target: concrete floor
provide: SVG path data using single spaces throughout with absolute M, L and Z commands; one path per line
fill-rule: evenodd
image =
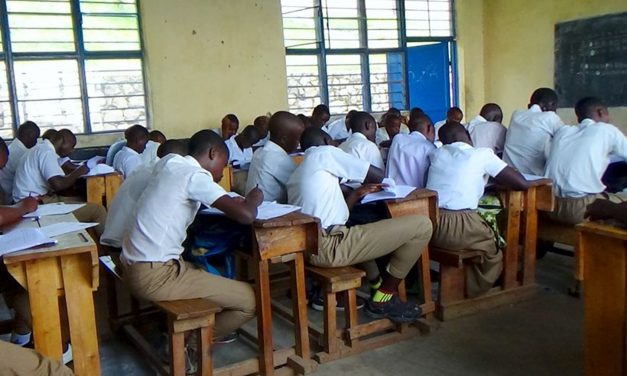
M 321 376 L 341 374 L 345 376 L 392 375 L 479 375 L 483 376 L 496 375 L 582 375 L 583 301 L 567 296 L 565 292 L 570 282 L 573 258 L 554 254 L 549 254 L 538 263 L 538 281 L 543 287 L 542 291 L 532 300 L 445 322 L 428 336 L 418 337 L 367 353 L 320 366 L 315 374 Z M 103 375 L 155 375 L 139 354 L 125 339 L 110 333 L 105 320 L 104 300 L 99 295 L 98 299 Z M 216 366 L 243 359 L 253 354 L 253 350 L 244 345 L 241 339 L 232 344 L 218 346 L 214 355 Z M 278 319 L 275 325 L 275 341 L 279 344 L 289 344 L 289 331 Z M 311 310 L 311 320 L 318 320 L 321 315 Z M 250 327 L 254 328 L 255 323 L 249 323 Z

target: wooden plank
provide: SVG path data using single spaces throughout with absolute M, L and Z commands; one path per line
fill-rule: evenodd
M 538 212 L 537 205 L 537 187 L 531 187 L 525 192 L 524 199 L 524 217 L 523 222 L 524 226 L 523 231 L 523 259 L 522 280 L 522 284 L 530 284 L 535 282 L 536 255 L 537 247 Z
M 86 177 L 87 202 L 100 205 L 105 205 L 105 191 L 106 193 L 105 176 L 103 175 L 94 176 Z
M 507 244 L 503 252 L 503 285 L 505 289 L 510 289 L 517 286 L 518 262 L 518 256 L 520 233 L 520 222 L 522 207 L 522 199 L 523 195 L 522 191 L 515 191 L 511 190 L 507 192 L 506 208 L 507 222 L 505 232 L 505 239 Z
M 297 252 L 301 252 L 305 250 L 307 245 L 307 233 L 302 226 L 296 227 L 287 226 L 289 227 L 273 228 L 268 229 L 264 228 L 259 228 L 255 229 L 255 237 L 258 245 L 257 249 L 259 253 L 259 257 L 264 260 L 280 256 Z
M 304 261 L 304 257 L 302 253 L 297 253 L 295 259 L 292 264 L 291 285 L 293 308 L 295 319 L 294 325 L 295 333 L 295 348 L 296 354 L 304 359 L 308 362 L 310 357 L 310 349 L 309 345 L 307 303 L 305 282 Z
M 585 222 L 576 226 L 576 230 L 587 234 L 589 233 L 623 240 L 627 240 L 627 229 L 624 229 L 609 225 L 597 222 Z
M 183 320 L 193 318 L 202 317 L 217 313 L 222 310 L 220 306 L 206 299 L 199 298 L 197 299 L 190 299 L 171 301 L 162 301 L 154 302 L 155 305 L 166 312 L 175 320 Z
M 230 192 L 232 189 L 232 178 L 231 171 L 232 167 L 228 165 L 223 169 L 223 175 L 222 179 L 218 183 L 225 191 Z
M 272 323 L 271 302 L 269 276 L 269 266 L 268 261 L 258 260 L 256 280 L 256 293 L 258 329 L 259 353 L 259 373 L 264 376 L 268 375 L 272 375 L 274 370 L 273 357 Z
M 184 342 L 185 337 L 184 333 L 176 333 L 172 330 L 170 330 L 170 375 L 175 376 L 186 376 L 186 371 L 185 340 Z
M 215 369 L 213 374 L 216 376 L 242 376 L 260 373 L 259 358 L 252 358 L 240 362 Z M 273 357 L 273 361 L 277 366 L 281 366 L 287 364 L 287 359 L 294 354 L 294 348 L 288 348 L 286 349 L 281 349 L 274 352 Z
M 211 376 L 213 373 L 213 369 L 211 347 L 213 328 L 213 326 L 208 326 L 200 329 L 200 334 L 198 350 L 199 350 L 198 358 L 201 376 Z
M 327 353 L 332 354 L 336 353 L 338 348 L 337 337 L 337 330 L 336 305 L 337 305 L 335 293 L 326 293 L 324 297 L 324 313 L 323 311 L 324 319 L 324 349 Z

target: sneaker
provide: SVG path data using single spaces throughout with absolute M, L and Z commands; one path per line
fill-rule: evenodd
M 24 347 L 30 343 L 28 342 L 31 342 L 32 333 L 23 334 L 23 335 L 12 332 L 11 335 L 10 342 L 19 346 Z
M 197 373 L 198 369 L 198 355 L 196 351 L 192 347 L 186 346 L 185 350 L 186 372 L 187 375 L 193 375 Z
M 220 338 L 214 339 L 214 344 L 227 344 L 231 343 L 235 341 L 239 338 L 239 334 L 236 331 L 231 333 Z
M 324 302 L 323 297 L 320 296 L 313 300 L 311 304 L 312 308 L 323 313 L 324 309 Z M 336 310 L 341 312 L 345 311 L 345 304 L 346 302 L 343 294 L 336 294 Z M 362 297 L 357 297 L 357 310 L 362 309 L 365 305 L 365 301 Z
M 68 345 L 67 350 L 63 353 L 62 360 L 64 365 L 66 365 L 71 362 L 73 361 L 73 356 L 72 347 L 70 343 L 68 343 Z
M 422 314 L 421 308 L 416 304 L 407 302 L 407 303 L 402 302 L 396 295 L 390 301 L 383 303 L 379 303 L 371 301 L 368 301 L 365 311 L 366 315 L 374 319 L 378 319 L 387 318 L 397 324 L 410 323 L 416 321 Z

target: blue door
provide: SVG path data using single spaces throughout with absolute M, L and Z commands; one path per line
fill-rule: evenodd
M 438 121 L 446 118 L 446 113 L 451 104 L 451 90 L 449 68 L 449 45 L 447 41 L 428 45 L 412 47 L 407 48 L 407 65 L 409 96 L 410 108 L 419 107 L 423 109 L 431 118 L 434 123 Z

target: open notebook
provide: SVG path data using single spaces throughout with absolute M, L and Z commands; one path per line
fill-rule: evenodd
M 405 185 L 397 185 L 394 180 L 390 178 L 386 178 L 382 182 L 385 186 L 382 191 L 369 194 L 362 198 L 361 203 L 365 204 L 366 203 L 383 200 L 392 199 L 404 198 L 416 189 L 416 187 L 409 186 Z
M 282 216 L 301 209 L 300 207 L 292 205 L 281 204 L 274 202 L 265 201 L 258 207 L 258 211 L 256 219 L 259 220 L 266 220 Z M 222 211 L 212 207 L 200 210 L 201 214 L 214 215 L 225 215 Z M 237 197 L 238 195 L 231 192 L 229 195 L 233 197 Z

